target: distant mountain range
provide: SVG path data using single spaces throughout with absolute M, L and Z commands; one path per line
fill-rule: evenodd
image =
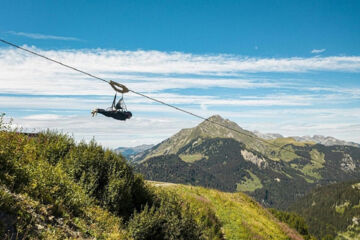
M 134 147 L 119 147 L 113 150 L 116 151 L 114 152 L 120 153 L 125 157 L 130 160 L 139 153 L 141 153 L 148 149 L 149 149 L 155 146 L 152 144 L 146 145 L 148 144 L 145 144 Z
M 333 146 L 338 145 L 349 146 L 360 147 L 359 143 L 344 141 L 330 136 L 315 135 L 311 136 L 292 136 L 287 138 L 292 139 L 298 142 L 312 143 L 316 144 L 321 144 L 327 146 Z M 152 144 L 144 144 L 139 146 L 131 147 L 119 147 L 113 150 L 116 152 L 120 152 L 131 161 L 138 161 L 143 158 L 143 153 L 147 150 L 152 148 L 156 145 Z M 273 140 L 277 139 L 286 138 L 282 135 L 277 133 L 262 133 L 256 130 L 252 132 L 244 130 L 236 124 L 228 120 L 225 120 L 225 123 L 229 124 L 230 122 L 230 127 L 235 127 L 235 129 L 243 131 L 244 133 L 253 135 L 266 140 Z M 242 140 L 243 136 L 239 137 L 236 133 L 230 132 L 226 135 L 225 132 L 220 129 L 216 130 L 218 131 L 208 135 L 211 137 L 215 137 L 218 133 L 219 137 L 238 137 L 237 139 Z M 183 129 L 173 137 L 176 137 L 176 139 L 179 139 L 186 135 L 191 130 L 187 129 Z M 220 120 L 221 123 L 223 120 L 220 115 L 216 115 L 210 118 L 213 120 Z
M 303 136 L 301 137 L 297 136 L 293 136 L 289 137 L 292 138 L 299 142 L 312 142 L 321 144 L 326 146 L 343 145 L 358 147 L 360 147 L 360 144 L 353 142 L 349 142 L 341 140 L 335 138 L 330 136 L 315 135 L 313 136 Z M 270 133 L 264 134 L 257 131 L 252 132 L 259 137 L 269 140 L 272 139 L 283 138 L 285 137 L 280 134 L 274 133 Z
M 273 138 L 261 138 L 255 133 L 243 129 L 233 122 L 217 115 L 208 119 L 237 130 L 238 132 L 231 131 L 208 121 L 204 121 L 194 128 L 184 129 L 157 145 L 131 156 L 132 161 L 136 164 L 135 168 L 144 175 L 146 179 L 153 180 L 205 186 L 231 192 L 244 191 L 251 195 L 264 205 L 284 209 L 318 185 L 324 185 L 353 179 L 360 174 L 360 148 L 343 144 L 328 146 L 311 141 L 299 141 L 295 138 L 285 138 L 281 137 Z

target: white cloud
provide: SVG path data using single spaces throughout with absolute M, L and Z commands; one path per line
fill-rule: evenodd
M 360 56 L 346 56 L 299 58 L 251 58 L 229 55 L 195 55 L 176 52 L 142 51 L 88 50 L 72 50 L 42 51 L 38 49 L 32 49 L 45 55 L 94 74 L 104 78 L 126 83 L 130 88 L 139 91 L 156 91 L 175 88 L 195 88 L 224 87 L 237 88 L 278 87 L 287 83 L 264 80 L 249 79 L 239 75 L 246 73 L 277 72 L 337 71 L 360 72 Z M 40 58 L 12 49 L 0 49 L 0 92 L 7 93 L 52 94 L 65 95 L 69 94 L 82 95 L 90 94 L 97 95 L 109 94 L 112 89 L 104 87 L 104 83 L 72 71 Z M 184 75 L 184 73 L 193 77 L 181 77 L 172 75 Z
M 198 55 L 175 52 L 143 51 L 126 51 L 104 50 L 100 49 L 94 50 L 72 50 L 42 51 L 39 49 L 33 49 L 45 55 L 78 67 L 87 70 L 97 73 L 108 72 L 127 72 L 150 73 L 156 73 L 203 74 L 237 72 L 293 72 L 316 71 L 360 71 L 360 56 L 343 56 L 323 57 L 301 58 L 252 58 L 233 55 Z M 32 63 L 39 63 L 41 60 L 34 56 L 25 56 L 17 51 L 4 49 L 0 51 L 2 57 L 11 56 L 14 63 L 14 61 L 25 67 Z M 50 62 L 46 64 L 50 67 Z
M 23 118 L 23 119 L 28 120 L 56 120 L 61 119 L 61 116 L 54 114 L 38 114 L 36 115 L 30 115 Z
M 33 39 L 48 40 L 54 40 L 71 41 L 82 41 L 79 39 L 74 37 L 70 37 L 58 36 L 50 35 L 35 33 L 28 33 L 22 32 L 8 31 L 7 33 L 18 36 L 21 36 Z
M 331 135 L 347 140 L 360 141 L 358 127 L 354 127 L 354 132 L 349 129 L 360 120 L 360 109 L 345 109 L 340 107 L 353 100 L 359 99 L 359 88 L 339 88 L 313 83 L 307 79 L 308 84 L 303 84 L 302 80 L 295 82 L 291 79 L 267 79 L 255 74 L 282 73 L 306 76 L 306 72 L 317 71 L 330 72 L 334 71 L 360 73 L 360 56 L 343 56 L 300 58 L 253 58 L 231 55 L 197 55 L 174 52 L 144 51 L 84 50 L 67 50 L 45 51 L 33 48 L 45 55 L 104 78 L 124 83 L 130 88 L 172 104 L 185 104 L 187 109 L 203 116 L 209 116 L 216 113 L 236 121 L 244 128 L 266 132 L 278 132 L 284 135 L 299 135 L 314 134 Z M 48 128 L 62 130 L 74 134 L 77 139 L 90 139 L 95 135 L 97 140 L 106 146 L 132 146 L 144 143 L 157 143 L 172 135 L 182 128 L 195 126 L 200 120 L 190 118 L 169 108 L 132 94 L 127 94 L 125 98 L 129 108 L 136 114 L 130 121 L 122 122 L 99 116 L 91 119 L 90 110 L 96 107 L 106 108 L 111 103 L 113 90 L 104 83 L 72 71 L 40 58 L 32 56 L 17 50 L 0 48 L 0 109 L 9 109 L 18 116 L 14 121 L 29 129 L 41 129 Z M 221 88 L 232 88 L 233 96 L 226 96 L 227 90 L 221 93 Z M 206 91 L 207 88 L 219 88 L 214 95 Z M 302 91 L 302 94 L 295 94 L 294 91 Z M 20 98 L 18 94 L 27 94 Z M 338 108 L 331 108 L 334 103 Z M 201 93 L 196 91 L 201 88 Z
M 347 88 L 335 86 L 331 87 L 305 87 L 304 90 L 315 91 L 322 91 L 338 93 L 342 94 L 346 94 L 348 98 L 360 98 L 360 88 L 358 87 Z
M 318 54 L 326 51 L 326 49 L 313 49 L 311 52 L 311 53 Z

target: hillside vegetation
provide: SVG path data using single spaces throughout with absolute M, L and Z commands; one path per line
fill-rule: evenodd
M 276 221 L 269 213 L 252 200 L 244 195 L 229 195 L 212 190 L 200 189 L 196 190 L 203 195 L 206 201 L 191 192 L 191 188 L 179 186 L 170 191 L 152 187 L 145 183 L 140 175 L 134 173 L 132 169 L 121 156 L 109 150 L 104 149 L 93 141 L 89 143 L 77 143 L 69 136 L 53 132 L 45 132 L 34 135 L 27 135 L 11 129 L 0 117 L 0 239 L 132 239 L 136 240 L 185 239 L 239 239 L 238 236 L 242 236 L 246 239 L 302 239 L 297 233 Z
M 188 202 L 197 219 L 200 223 L 204 222 L 202 214 L 213 210 L 214 217 L 213 221 L 221 221 L 224 234 L 227 239 L 237 240 L 240 239 L 274 239 L 278 240 L 285 239 L 303 239 L 303 237 L 293 229 L 289 228 L 286 224 L 280 222 L 269 212 L 252 199 L 243 193 L 225 193 L 217 190 L 178 184 L 173 184 L 156 182 L 151 183 L 169 192 L 177 195 Z M 309 233 L 304 232 L 305 239 L 310 239 Z M 304 223 L 304 228 L 307 228 Z
M 348 182 L 330 185 L 318 188 L 313 191 L 303 198 L 302 198 L 290 207 L 290 210 L 295 211 L 304 217 L 308 223 L 310 232 L 320 238 L 341 240 L 356 239 L 360 239 L 360 184 L 357 180 L 356 181 Z
M 50 132 L 41 133 L 35 136 L 29 136 L 10 130 L 0 118 L 0 233 L 1 239 L 206 239 L 206 230 L 196 223 L 186 204 L 181 205 L 176 197 L 166 194 L 155 194 L 144 182 L 141 176 L 135 173 L 122 157 L 109 150 L 105 150 L 94 142 L 76 144 L 72 138 L 66 135 Z

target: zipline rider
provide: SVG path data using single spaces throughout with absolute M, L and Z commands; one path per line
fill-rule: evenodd
M 124 121 L 131 118 L 133 114 L 129 111 L 127 111 L 127 109 L 123 99 L 123 94 L 129 92 L 129 89 L 125 86 L 121 84 L 111 81 L 110 82 L 111 87 L 115 90 L 115 95 L 112 104 L 112 106 L 106 109 L 101 109 L 97 108 L 95 109 L 91 112 L 93 117 L 98 113 L 99 113 L 107 117 L 111 117 L 115 119 Z M 116 104 L 117 92 L 121 92 L 122 96 Z

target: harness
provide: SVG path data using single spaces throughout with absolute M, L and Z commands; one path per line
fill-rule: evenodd
M 127 111 L 127 108 L 125 103 L 123 99 L 123 94 L 117 103 L 116 101 L 117 97 L 117 93 L 116 92 L 111 106 L 109 110 L 118 111 Z

